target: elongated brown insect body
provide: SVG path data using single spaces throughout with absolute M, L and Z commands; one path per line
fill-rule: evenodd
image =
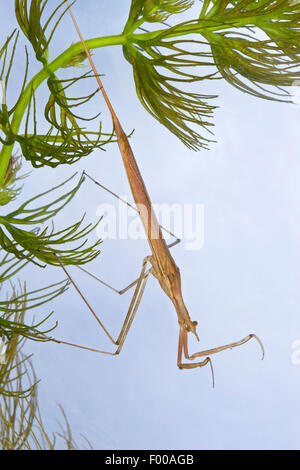
M 134 200 L 139 210 L 141 220 L 147 235 L 148 240 L 152 253 L 152 257 L 148 259 L 152 265 L 152 273 L 158 279 L 160 284 L 164 291 L 172 301 L 175 307 L 178 317 L 179 324 L 189 331 L 193 331 L 196 336 L 196 322 L 192 322 L 183 301 L 181 290 L 181 283 L 180 272 L 162 235 L 160 227 L 152 207 L 151 201 L 128 139 L 122 127 L 103 86 L 102 82 L 93 62 L 89 51 L 85 43 L 74 16 L 69 6 L 70 13 L 72 17 L 75 27 L 86 52 L 87 56 L 111 115 L 120 151 Z
M 181 288 L 181 281 L 180 272 L 171 254 L 168 246 L 162 234 L 161 229 L 153 209 L 150 198 L 129 142 L 103 86 L 92 59 L 67 0 L 66 1 L 74 24 L 87 56 L 111 115 L 121 155 L 133 197 L 148 239 L 152 254 L 143 261 L 143 267 L 139 278 L 129 285 L 137 285 L 131 304 L 118 340 L 113 343 L 119 346 L 115 354 L 119 353 L 131 325 L 142 295 L 149 272 L 157 278 L 162 289 L 172 301 L 176 311 L 180 327 L 177 364 L 180 369 L 191 369 L 209 364 L 212 368 L 211 359 L 207 357 L 200 362 L 188 363 L 182 363 L 182 353 L 187 360 L 193 360 L 198 357 L 209 356 L 218 352 L 239 346 L 254 338 L 258 341 L 263 350 L 262 343 L 256 335 L 251 334 L 239 341 L 215 348 L 189 355 L 188 351 L 187 336 L 188 332 L 193 332 L 198 339 L 196 331 L 197 322 L 192 321 L 183 300 Z M 146 262 L 151 262 L 151 270 L 146 271 Z
M 152 273 L 158 280 L 165 293 L 167 294 L 174 304 L 178 317 L 179 324 L 185 327 L 189 331 L 193 331 L 196 335 L 195 324 L 190 318 L 182 297 L 180 272 L 172 256 L 165 240 L 163 236 L 144 182 L 127 137 L 122 128 L 118 120 L 114 114 L 113 119 L 114 126 L 128 179 L 134 200 L 139 210 L 139 214 L 145 230 L 152 253 L 152 257 L 149 259 L 152 265 Z

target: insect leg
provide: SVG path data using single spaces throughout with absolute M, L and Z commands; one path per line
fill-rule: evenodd
M 211 369 L 212 374 L 213 388 L 215 383 L 214 378 L 214 373 L 211 359 L 207 356 L 203 361 L 194 363 L 182 363 L 182 354 L 183 350 L 185 354 L 186 349 L 186 344 L 187 332 L 185 328 L 181 327 L 180 328 L 179 336 L 178 349 L 178 354 L 177 365 L 179 369 L 193 369 L 199 367 L 203 367 L 209 364 Z
M 110 194 L 115 197 L 123 203 L 125 204 L 132 209 L 139 213 L 139 211 L 136 207 L 120 197 L 117 194 L 106 187 L 101 183 L 96 180 L 91 176 L 84 171 L 83 170 L 83 174 L 87 177 L 99 187 L 101 188 Z M 174 246 L 181 242 L 181 239 L 180 239 L 170 231 L 160 225 L 160 228 L 174 238 L 176 240 L 168 245 L 169 248 Z
M 150 271 L 149 269 L 146 273 L 146 265 L 148 261 L 148 257 L 144 259 L 143 264 L 142 270 L 133 296 L 131 301 L 130 306 L 123 325 L 116 343 L 118 344 L 118 348 L 115 354 L 119 354 L 122 348 L 137 311 L 143 295 L 148 278 Z
M 192 369 L 198 367 L 203 367 L 209 363 L 211 368 L 213 380 L 213 387 L 215 382 L 214 377 L 214 373 L 211 360 L 209 356 L 216 353 L 239 346 L 244 344 L 252 339 L 256 339 L 260 346 L 262 350 L 263 354 L 262 359 L 264 358 L 264 348 L 262 343 L 260 339 L 255 335 L 251 334 L 239 341 L 226 345 L 206 350 L 189 355 L 188 349 L 187 330 L 184 328 L 180 328 L 179 340 L 178 353 L 178 359 L 177 364 L 180 369 Z M 184 355 L 187 360 L 193 360 L 199 357 L 207 356 L 202 362 L 200 362 L 185 364 L 182 363 L 182 350 L 184 353 Z
M 103 330 L 107 336 L 113 344 L 116 344 L 114 340 L 101 321 L 85 297 L 82 293 L 77 285 L 57 255 L 56 257 L 61 267 L 76 290 L 88 308 L 91 313 Z
M 124 322 L 117 340 L 113 340 L 112 336 L 108 332 L 83 295 L 67 271 L 63 264 L 59 261 L 64 271 L 88 307 L 91 312 L 114 345 L 118 346 L 117 350 L 114 352 L 105 351 L 61 340 L 54 338 L 49 338 L 51 341 L 90 351 L 114 356 L 119 354 L 122 348 L 137 311 L 142 298 L 150 270 L 146 270 L 146 266 L 148 261 L 148 257 L 144 259 L 141 272 L 136 284 L 137 284 L 126 316 Z
M 184 338 L 183 344 L 184 350 L 184 354 L 186 358 L 186 359 L 193 360 L 198 357 L 209 356 L 225 350 L 240 346 L 246 343 L 252 339 L 256 340 L 260 346 L 262 350 L 262 359 L 264 359 L 264 348 L 262 343 L 260 339 L 254 334 L 250 334 L 246 337 L 239 341 L 233 343 L 218 347 L 198 352 L 191 355 L 189 355 L 188 350 L 187 332 L 186 331 Z
M 94 279 L 110 289 L 116 293 L 120 295 L 122 295 L 138 283 L 140 276 L 123 289 L 119 290 L 115 288 L 101 279 L 97 276 L 88 271 L 80 266 L 76 265 L 76 267 Z M 149 272 L 151 268 L 148 268 L 150 269 L 146 271 L 144 275 L 145 275 Z

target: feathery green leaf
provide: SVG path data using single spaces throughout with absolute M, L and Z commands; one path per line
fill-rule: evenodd
M 27 110 L 27 115 L 24 134 L 15 136 L 16 141 L 20 144 L 24 157 L 31 162 L 34 167 L 39 167 L 45 165 L 53 167 L 62 164 L 73 164 L 81 158 L 90 154 L 96 149 L 102 149 L 105 145 L 114 141 L 114 130 L 110 134 L 102 133 L 102 124 L 100 120 L 99 132 L 92 132 L 80 127 L 77 120 L 91 121 L 99 116 L 94 116 L 90 118 L 84 118 L 75 114 L 73 108 L 80 106 L 90 100 L 98 90 L 84 97 L 70 98 L 66 96 L 65 90 L 80 80 L 91 77 L 89 73 L 85 73 L 84 75 L 67 80 L 60 80 L 55 77 L 50 77 L 48 81 L 48 86 L 51 93 L 45 108 L 45 118 L 51 125 L 46 135 L 39 135 L 37 131 L 36 108 L 34 92 Z M 29 124 L 31 109 L 33 107 L 33 114 L 34 128 L 33 133 L 29 133 Z
M 222 77 L 235 87 L 245 92 L 261 98 L 282 101 L 290 101 L 288 87 L 292 86 L 295 81 L 300 79 L 300 3 L 287 0 L 270 1 L 262 0 L 212 0 L 204 3 L 205 14 L 202 10 L 201 18 L 205 20 L 223 21 L 225 31 L 202 30 L 201 34 L 209 41 L 216 65 Z
M 132 0 L 128 20 L 124 29 L 124 33 L 133 32 L 142 22 L 162 22 L 169 18 L 171 15 L 181 13 L 189 9 L 194 4 L 194 0 Z
M 48 38 L 46 36 L 46 31 L 55 16 L 61 8 L 65 6 L 65 1 L 62 1 L 49 16 L 44 25 L 42 25 L 42 16 L 49 0 L 31 0 L 29 8 L 27 0 L 15 0 L 15 14 L 19 25 L 24 34 L 30 42 L 35 52 L 37 60 L 41 61 L 45 65 L 48 61 L 48 50 L 49 44 L 57 27 L 67 10 L 67 8 L 65 8 L 58 18 Z
M 29 204 L 41 197 L 65 185 L 72 177 L 55 187 L 39 195 L 32 198 L 23 204 L 16 210 L 4 216 L 0 216 L 0 246 L 7 252 L 13 254 L 17 258 L 23 260 L 27 260 L 39 265 L 38 260 L 45 264 L 60 265 L 57 259 L 57 255 L 63 264 L 81 264 L 89 262 L 99 255 L 98 247 L 102 240 L 99 240 L 90 246 L 85 247 L 87 241 L 86 236 L 95 229 L 95 225 L 89 224 L 82 228 L 83 218 L 69 227 L 59 231 L 55 232 L 53 227 L 50 232 L 47 226 L 40 231 L 36 226 L 31 232 L 18 227 L 24 225 L 41 224 L 53 217 L 67 205 L 75 195 L 81 186 L 84 180 L 83 174 L 79 181 L 75 187 L 55 200 L 34 209 L 28 208 Z M 80 240 L 80 244 L 74 248 L 67 249 L 65 244 L 69 243 L 73 244 Z
M 215 107 L 206 102 L 217 96 L 196 93 L 192 91 L 188 91 L 188 87 L 195 83 L 202 82 L 206 79 L 213 79 L 216 72 L 207 70 L 214 65 L 210 58 L 210 53 L 204 50 L 207 45 L 204 41 L 177 39 L 168 39 L 168 31 L 156 37 L 153 41 L 139 42 L 139 49 L 133 45 L 123 46 L 124 56 L 132 65 L 137 94 L 142 104 L 148 112 L 180 139 L 186 146 L 192 149 L 206 148 L 210 139 L 192 127 L 200 126 L 206 134 L 212 124 L 211 119 Z M 193 50 L 189 50 L 189 45 L 193 45 Z

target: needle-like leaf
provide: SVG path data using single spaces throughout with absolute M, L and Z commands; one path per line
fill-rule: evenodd
M 141 23 L 146 22 L 152 23 L 155 22 L 162 22 L 169 18 L 171 15 L 181 13 L 189 9 L 193 4 L 195 0 L 132 0 L 131 6 L 128 19 L 124 29 L 125 33 L 131 32 L 138 27 Z
M 209 71 L 214 64 L 210 57 L 209 51 L 205 51 L 206 42 L 197 40 L 189 41 L 177 39 L 168 39 L 168 33 L 163 33 L 152 42 L 139 43 L 141 51 L 132 45 L 124 47 L 124 56 L 132 64 L 137 94 L 142 104 L 148 112 L 180 139 L 187 146 L 195 150 L 202 147 L 206 148 L 210 140 L 206 133 L 212 125 L 212 116 L 215 106 L 208 103 L 215 95 L 200 94 L 188 89 L 194 83 L 205 82 L 205 79 L 214 79 L 215 71 Z M 206 135 L 198 132 L 193 126 L 201 126 Z M 193 50 L 188 49 L 192 43 Z
M 56 14 L 61 10 L 65 3 L 63 0 L 53 11 L 49 16 L 44 25 L 42 25 L 42 16 L 48 3 L 48 0 L 31 0 L 29 8 L 27 0 L 15 0 L 15 10 L 16 18 L 20 27 L 24 34 L 30 42 L 36 54 L 36 58 L 44 64 L 46 64 L 48 60 L 48 50 L 49 44 L 58 25 L 66 12 L 66 9 L 60 14 L 51 31 L 48 37 L 46 37 L 46 31 Z
M 28 208 L 29 204 L 38 199 L 65 185 L 71 178 L 52 189 L 32 198 L 28 201 L 24 203 L 16 210 L 6 215 L 0 217 L 0 245 L 7 252 L 15 255 L 17 259 L 27 260 L 39 265 L 38 260 L 45 264 L 59 265 L 57 255 L 63 264 L 82 264 L 93 260 L 99 253 L 98 247 L 102 240 L 97 240 L 92 246 L 85 247 L 87 235 L 94 230 L 95 226 L 90 224 L 82 228 L 83 218 L 69 227 L 59 231 L 55 232 L 53 227 L 50 231 L 47 226 L 41 232 L 37 226 L 31 232 L 18 227 L 24 225 L 41 224 L 53 217 L 67 205 L 75 195 L 81 186 L 84 180 L 83 174 L 76 186 L 64 194 L 52 201 L 34 209 Z M 73 248 L 68 249 L 66 244 L 75 242 L 81 240 L 80 245 Z
M 203 20 L 223 21 L 225 31 L 202 30 L 201 34 L 209 41 L 214 59 L 221 76 L 234 86 L 243 91 L 257 97 L 280 101 L 290 101 L 288 87 L 292 86 L 294 82 L 300 78 L 300 2 L 288 0 L 270 1 L 262 0 L 215 0 L 205 3 L 205 14 L 200 15 Z
M 39 167 L 45 165 L 53 167 L 62 164 L 71 164 L 76 162 L 82 157 L 89 155 L 96 149 L 103 149 L 107 143 L 115 142 L 113 130 L 110 134 L 102 133 L 102 124 L 100 120 L 98 132 L 89 131 L 79 125 L 77 121 L 80 120 L 90 121 L 98 117 L 84 118 L 74 114 L 73 109 L 89 101 L 94 96 L 97 91 L 83 97 L 72 98 L 66 97 L 65 90 L 80 80 L 91 77 L 89 73 L 85 73 L 84 75 L 67 80 L 60 80 L 55 77 L 49 78 L 48 85 L 50 92 L 50 96 L 45 107 L 45 114 L 46 120 L 52 125 L 46 135 L 37 134 L 36 106 L 34 93 L 32 93 L 31 100 L 27 110 L 27 116 L 24 134 L 15 136 L 15 140 L 20 144 L 24 157 L 31 162 L 34 167 Z M 34 126 L 33 133 L 30 133 L 29 127 L 31 108 L 33 108 L 33 118 Z

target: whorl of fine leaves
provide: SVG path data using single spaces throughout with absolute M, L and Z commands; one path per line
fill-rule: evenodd
M 257 97 L 280 101 L 290 101 L 288 87 L 292 86 L 300 77 L 300 2 L 288 0 L 280 0 L 276 2 L 261 0 L 209 0 L 204 3 L 201 18 L 205 20 L 223 21 L 225 31 L 202 30 L 201 34 L 209 41 L 215 63 L 222 77 L 232 85 L 244 92 L 251 94 Z
M 198 19 L 167 26 L 164 30 L 149 32 L 142 34 L 131 34 L 145 22 L 160 21 L 156 16 L 163 7 L 166 14 L 171 12 L 171 6 L 178 13 L 191 6 L 193 2 L 159 1 L 152 0 L 148 2 L 133 0 L 124 32 L 129 35 L 128 43 L 123 47 L 125 57 L 132 65 L 137 95 L 145 109 L 190 148 L 196 150 L 202 147 L 207 147 L 209 140 L 205 134 L 196 130 L 198 125 L 204 130 L 210 130 L 213 106 L 207 103 L 215 96 L 188 90 L 188 84 L 199 82 L 205 90 L 205 81 L 222 77 L 233 86 L 256 97 L 280 101 L 290 101 L 289 88 L 300 80 L 300 2 L 288 0 L 204 0 Z

